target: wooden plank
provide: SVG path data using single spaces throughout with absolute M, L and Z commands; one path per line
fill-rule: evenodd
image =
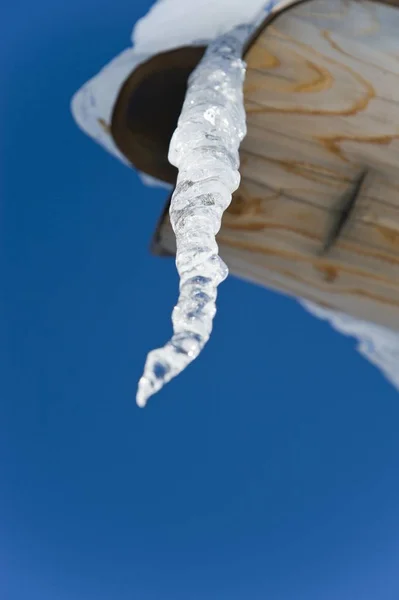
M 332 259 L 315 259 L 305 253 L 301 254 L 296 250 L 291 250 L 289 246 L 273 240 L 269 243 L 264 243 L 268 238 L 260 235 L 261 243 L 257 246 L 252 235 L 245 234 L 241 237 L 235 233 L 231 235 L 224 227 L 218 237 L 221 254 L 228 265 L 231 273 L 249 281 L 262 285 L 281 293 L 310 300 L 326 307 L 348 313 L 356 317 L 383 325 L 392 329 L 397 329 L 399 305 L 398 287 L 393 284 L 391 278 L 379 275 L 377 270 L 372 274 L 350 266 L 336 256 Z M 173 255 L 176 249 L 174 234 L 169 222 L 165 218 L 160 231 L 162 248 Z
M 245 89 L 248 134 L 241 147 L 241 166 L 242 182 L 224 219 L 219 239 L 221 253 L 234 274 L 291 295 L 303 297 L 338 310 L 399 330 L 399 34 L 399 9 L 374 2 L 349 2 L 342 0 L 313 0 L 292 8 L 281 15 L 263 33 L 246 56 L 248 67 Z M 323 246 L 343 206 L 343 200 L 363 168 L 368 170 L 352 212 L 340 235 L 326 255 Z M 159 231 L 161 248 L 174 252 L 174 238 L 166 215 Z
M 231 232 L 243 232 L 256 239 L 253 233 L 257 232 L 259 239 L 267 234 L 269 240 L 288 239 L 292 237 L 302 238 L 309 245 L 309 251 L 313 254 L 319 254 L 331 227 L 331 221 L 339 211 L 339 206 L 335 203 L 331 208 L 313 205 L 294 197 L 287 196 L 249 181 L 245 181 L 235 196 L 234 201 L 224 217 L 223 230 Z M 398 251 L 399 247 L 399 208 L 383 204 L 373 199 L 360 196 L 357 202 L 358 207 L 349 221 L 336 245 L 342 252 L 361 252 L 363 248 L 371 254 L 375 251 L 387 256 L 394 264 L 399 261 Z M 303 241 L 302 250 L 306 252 L 306 248 Z

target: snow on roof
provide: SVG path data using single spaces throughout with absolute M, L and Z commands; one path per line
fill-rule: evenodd
M 158 0 L 152 7 L 148 14 L 137 22 L 133 29 L 131 38 L 132 44 L 108 64 L 79 90 L 72 99 L 71 108 L 74 117 L 79 127 L 111 153 L 125 163 L 127 162 L 114 143 L 110 134 L 110 126 L 113 109 L 121 86 L 132 71 L 155 54 L 185 45 L 202 44 L 229 30 L 238 24 L 250 22 L 267 3 L 263 0 L 196 0 L 192 3 L 185 0 Z M 330 325 L 342 334 L 354 337 L 358 342 L 358 351 L 373 364 L 378 367 L 388 380 L 399 390 L 399 333 L 321 307 L 312 303 L 300 300 L 303 307 L 317 318 L 328 321 Z M 155 185 L 160 182 L 143 175 L 144 184 Z M 292 0 L 279 1 L 277 8 L 290 4 Z
M 357 349 L 364 357 L 381 370 L 384 375 L 399 392 L 399 332 L 389 330 L 381 326 L 360 320 L 354 318 L 339 312 L 328 310 L 310 302 L 301 301 L 301 304 L 312 314 L 320 319 L 328 321 L 332 327 L 342 334 L 354 337 L 358 342 Z
M 184 0 L 158 0 L 144 17 L 137 22 L 133 29 L 131 38 L 132 44 L 110 62 L 96 75 L 86 83 L 75 94 L 71 103 L 72 114 L 81 129 L 121 161 L 127 163 L 125 158 L 116 146 L 110 134 L 110 125 L 114 106 L 122 85 L 132 71 L 155 54 L 183 46 L 202 44 L 240 24 L 250 22 L 267 3 L 263 0 L 199 0 L 191 2 Z
M 211 40 L 240 24 L 251 22 L 266 4 L 265 0 L 204 0 L 197 0 L 190 2 L 183 0 L 159 0 L 152 7 L 146 16 L 137 22 L 132 33 L 132 43 L 139 52 L 154 53 L 191 43 L 195 40 Z

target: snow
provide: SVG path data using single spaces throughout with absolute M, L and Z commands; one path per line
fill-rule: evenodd
M 255 15 L 265 7 L 265 0 L 196 0 L 192 3 L 185 0 L 158 0 L 146 16 L 137 22 L 132 33 L 132 45 L 127 48 L 81 88 L 73 97 L 71 107 L 74 118 L 81 129 L 126 165 L 127 161 L 114 144 L 109 129 L 113 109 L 121 87 L 131 72 L 154 54 L 181 46 L 207 43 L 216 37 L 243 23 L 253 22 Z M 316 317 L 328 321 L 333 328 L 345 335 L 353 336 L 358 342 L 358 351 L 380 370 L 399 391 L 399 333 L 332 311 L 325 310 L 314 304 L 300 300 L 301 304 Z M 151 185 L 165 185 L 143 174 L 144 182 Z M 276 11 L 293 2 L 284 0 L 271 8 Z
M 320 319 L 328 321 L 332 327 L 344 335 L 351 336 L 355 338 L 358 342 L 357 350 L 369 361 L 381 370 L 384 375 L 397 390 L 399 390 L 399 333 L 377 325 L 353 318 L 345 314 L 325 309 L 315 304 L 301 300 L 302 305 L 312 314 Z
M 203 0 L 190 2 L 182 0 L 161 0 L 155 3 L 147 15 L 136 24 L 132 36 L 132 41 L 134 45 L 140 52 L 155 53 L 187 44 L 192 44 L 193 40 L 211 40 L 231 30 L 240 24 L 252 22 L 267 2 L 263 0 L 209 0 Z
M 163 188 L 163 189 L 172 190 L 173 186 L 170 184 L 157 179 L 147 174 L 141 172 L 140 171 L 139 176 L 142 182 L 148 187 Z
M 204 44 L 240 24 L 251 22 L 267 3 L 263 0 L 198 0 L 191 2 L 184 0 L 158 0 L 145 17 L 139 20 L 133 29 L 131 38 L 133 45 L 128 47 L 78 90 L 72 98 L 71 107 L 72 113 L 80 128 L 113 155 L 127 165 L 127 161 L 114 143 L 109 131 L 114 106 L 121 88 L 130 73 L 154 54 L 186 45 Z

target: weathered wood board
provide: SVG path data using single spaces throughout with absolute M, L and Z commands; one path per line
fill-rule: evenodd
M 312 0 L 289 9 L 276 18 L 255 43 L 246 56 L 248 67 L 245 88 L 248 134 L 241 147 L 241 166 L 242 182 L 225 217 L 218 239 L 222 255 L 234 274 L 288 294 L 305 298 L 337 310 L 399 330 L 399 8 L 371 1 Z M 327 252 L 322 251 L 334 222 L 342 209 L 342 199 L 365 168 L 367 173 L 352 211 L 341 233 Z M 158 232 L 158 248 L 175 252 L 174 237 L 166 214 Z

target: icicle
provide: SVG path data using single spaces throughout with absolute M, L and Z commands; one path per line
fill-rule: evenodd
M 245 113 L 243 102 L 243 84 L 245 73 L 245 63 L 241 60 L 243 45 L 252 29 L 251 25 L 244 25 L 221 37 L 210 44 L 202 61 L 190 77 L 188 89 L 180 118 L 170 146 L 169 159 L 179 170 L 176 188 L 171 201 L 170 212 L 171 223 L 176 236 L 177 248 L 176 263 L 180 278 L 180 296 L 172 314 L 173 336 L 165 346 L 149 353 L 143 375 L 139 382 L 136 403 L 143 408 L 150 396 L 158 391 L 198 356 L 211 334 L 212 322 L 216 312 L 217 286 L 228 276 L 228 269 L 219 256 L 215 236 L 220 229 L 223 212 L 230 205 L 232 193 L 240 186 L 238 146 L 246 134 Z

